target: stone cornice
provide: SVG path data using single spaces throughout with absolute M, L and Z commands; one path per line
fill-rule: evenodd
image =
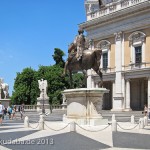
M 113 27 L 110 23 L 108 26 L 104 26 L 103 28 L 96 28 L 92 30 L 88 31 L 88 36 L 89 40 L 91 38 L 95 40 L 95 41 L 102 38 L 103 40 L 106 36 L 107 38 L 112 36 L 113 38 L 113 34 L 120 31 L 124 32 L 124 33 L 128 31 L 133 31 L 131 30 L 135 31 L 136 30 L 134 29 L 139 30 L 139 28 L 145 29 L 143 28 L 148 28 L 150 24 L 150 18 L 149 14 L 144 18 L 140 18 L 137 20 L 133 20 L 136 18 L 128 20 L 128 22 L 125 22 L 120 25 L 117 22 L 113 24 Z
M 134 68 L 134 70 L 122 71 L 122 75 L 123 75 L 125 80 L 127 80 L 137 78 L 149 78 L 150 76 L 150 68 L 142 68 L 144 69 L 139 69 L 135 70 Z M 115 75 L 115 71 L 114 73 L 104 73 L 103 76 L 103 81 L 115 81 L 116 73 Z M 93 73 L 92 78 L 94 78 L 96 82 L 100 81 L 100 79 L 98 75 L 97 74 L 94 74 Z
M 115 81 L 116 74 L 114 73 L 106 73 L 108 74 L 103 74 L 103 81 Z M 91 77 L 94 78 L 96 82 L 100 81 L 100 79 L 98 75 L 96 74 Z
M 124 76 L 126 80 L 136 78 L 148 78 L 150 75 L 150 68 L 143 68 L 145 69 L 141 69 L 126 71 L 124 72 Z
M 106 15 L 103 16 L 89 21 L 79 24 L 79 27 L 84 28 L 82 29 L 88 30 L 89 27 L 90 29 L 93 25 L 94 27 L 96 26 L 100 26 L 105 23 L 109 24 L 113 21 L 114 23 L 115 19 L 118 20 L 120 19 L 121 20 L 123 16 L 124 18 L 124 19 L 132 16 L 136 16 L 143 11 L 143 12 L 150 11 L 150 4 L 147 0 L 146 2 L 144 2 L 138 5 L 135 5 L 131 7 L 125 8 L 127 9 L 122 9 L 113 13 Z

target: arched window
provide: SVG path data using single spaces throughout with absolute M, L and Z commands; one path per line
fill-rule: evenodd
M 103 70 L 107 70 L 110 66 L 110 47 L 111 43 L 110 42 L 106 40 L 104 40 L 100 41 L 97 45 L 97 48 L 100 48 L 102 51 L 101 64 L 101 68 L 102 66 Z
M 137 31 L 133 33 L 128 37 L 130 46 L 131 48 L 131 63 L 135 64 L 135 66 L 138 65 L 143 65 L 141 64 L 145 62 L 145 38 L 146 36 L 143 32 Z

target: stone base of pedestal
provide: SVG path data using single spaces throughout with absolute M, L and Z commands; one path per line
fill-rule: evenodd
M 37 112 L 41 113 L 43 108 L 43 99 L 41 98 L 37 98 Z M 46 99 L 44 99 L 44 106 L 45 112 L 50 113 L 50 109 L 49 100 L 48 98 Z
M 120 112 L 124 111 L 124 109 L 111 109 L 112 112 Z
M 93 88 L 89 89 L 85 88 L 82 88 L 78 89 L 72 89 L 63 91 L 63 93 L 65 96 L 67 100 L 67 114 L 63 116 L 63 121 L 66 123 L 75 122 L 80 125 L 97 125 L 108 124 L 108 119 L 104 119 L 101 115 L 102 106 L 103 102 L 103 94 L 109 92 L 107 89 L 103 88 Z
M 95 126 L 100 125 L 104 125 L 108 124 L 108 119 L 106 119 L 99 117 L 94 117 L 90 118 L 84 117 L 76 117 L 78 118 L 72 117 L 67 117 L 65 114 L 63 117 L 63 122 L 67 124 L 73 122 L 77 123 L 79 125 L 91 125 Z
M 7 108 L 10 104 L 10 101 L 12 100 L 8 99 L 0 99 L 1 102 L 3 106 Z
M 124 97 L 120 96 L 122 95 L 120 94 L 117 95 L 117 93 L 115 97 L 113 97 L 113 109 L 112 107 L 111 111 L 124 111 L 123 104 Z
M 123 110 L 127 112 L 132 111 L 132 109 L 131 108 L 127 108 Z

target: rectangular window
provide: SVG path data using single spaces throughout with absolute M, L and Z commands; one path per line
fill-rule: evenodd
M 108 63 L 108 52 L 104 52 L 106 53 L 103 53 L 103 69 L 107 69 Z
M 135 48 L 135 63 L 140 64 L 138 63 L 142 63 L 142 47 L 140 46 L 136 47 Z

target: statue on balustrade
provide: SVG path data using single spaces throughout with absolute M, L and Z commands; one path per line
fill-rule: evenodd
M 47 93 L 47 89 L 48 85 L 47 84 L 47 80 L 40 79 L 42 80 L 38 80 L 40 92 L 40 97 L 38 98 L 44 99 L 42 98 L 47 99 L 48 98 Z
M 9 91 L 8 93 L 9 87 L 10 86 L 6 83 L 4 83 L 4 81 L 1 77 L 0 79 L 0 98 L 2 98 L 2 93 L 4 95 L 4 99 L 7 99 L 9 96 Z

